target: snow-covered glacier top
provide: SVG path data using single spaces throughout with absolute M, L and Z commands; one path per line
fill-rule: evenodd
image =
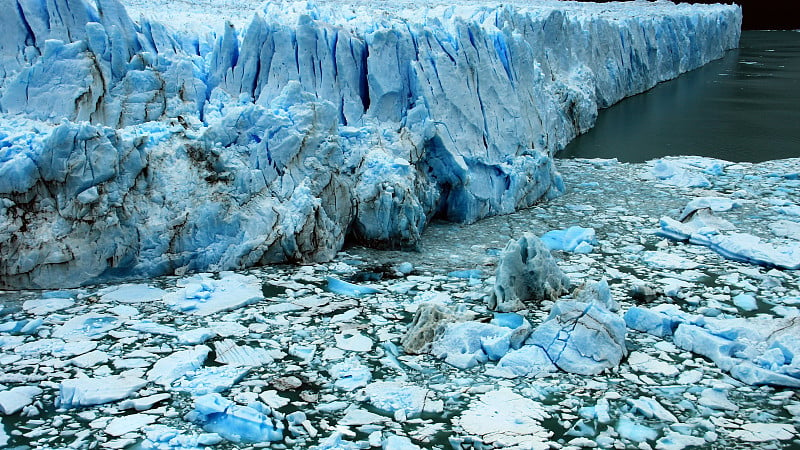
M 248 4 L 226 0 L 157 3 L 139 0 L 6 0 L 0 35 L 0 287 L 54 287 L 186 271 L 225 270 L 278 261 L 329 260 L 347 239 L 382 247 L 412 247 L 433 216 L 465 223 L 524 207 L 562 192 L 563 184 L 551 161 L 552 155 L 593 124 L 599 109 L 716 58 L 738 43 L 742 11 L 736 6 L 635 2 L 596 4 L 557 1 L 447 4 L 390 2 L 279 2 Z

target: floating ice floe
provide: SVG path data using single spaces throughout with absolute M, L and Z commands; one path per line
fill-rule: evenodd
M 59 386 L 59 394 L 55 402 L 57 407 L 66 409 L 107 403 L 127 398 L 146 385 L 148 381 L 140 378 L 119 376 L 108 376 L 95 378 L 75 378 L 62 381 Z
M 495 276 L 496 280 L 494 288 L 488 299 L 488 307 L 493 310 L 507 312 L 524 309 L 528 303 L 533 303 L 543 300 L 554 300 L 569 289 L 570 283 L 566 275 L 561 271 L 552 255 L 539 238 L 530 233 L 526 233 L 518 240 L 510 240 L 500 255 Z
M 27 300 L 23 303 L 22 307 L 24 310 L 36 315 L 45 315 L 71 307 L 75 304 L 75 300 L 71 298 L 43 298 L 41 299 Z
M 595 232 L 594 228 L 587 228 L 576 226 L 572 226 L 566 229 L 549 231 L 541 236 L 541 241 L 548 249 L 579 253 L 591 253 L 594 249 L 593 245 L 597 244 Z
M 683 163 L 679 161 L 675 161 L 660 159 L 653 162 L 650 174 L 661 183 L 667 184 L 678 187 L 691 188 L 707 188 L 712 186 L 711 182 L 705 176 L 690 169 Z
M 349 358 L 344 361 L 335 364 L 328 370 L 334 381 L 334 386 L 345 391 L 352 391 L 358 388 L 366 386 L 372 380 L 372 375 L 370 369 L 357 358 Z
M 73 317 L 63 324 L 55 328 L 52 333 L 52 337 L 66 340 L 67 341 L 75 341 L 99 339 L 107 335 L 108 332 L 121 326 L 122 322 L 118 317 L 93 313 L 88 313 Z
M 461 427 L 469 435 L 479 436 L 487 444 L 497 444 L 507 447 L 533 449 L 549 449 L 548 438 L 553 434 L 542 426 L 542 421 L 549 417 L 542 405 L 531 399 L 515 393 L 509 389 L 504 388 L 485 393 L 471 403 L 469 408 L 459 416 L 453 419 L 454 424 Z
M 162 299 L 167 292 L 159 288 L 144 284 L 123 284 L 102 289 L 96 293 L 101 296 L 101 301 L 112 303 L 125 303 L 130 304 L 152 302 Z
M 347 330 L 335 335 L 336 347 L 346 351 L 363 352 L 367 352 L 371 350 L 373 345 L 373 340 L 356 330 Z
M 385 381 L 371 383 L 365 387 L 364 393 L 372 406 L 382 413 L 393 415 L 396 420 L 405 421 L 406 418 L 414 418 L 418 417 L 422 414 L 427 398 L 429 394 L 429 390 L 409 383 Z
M 709 358 L 719 367 L 745 383 L 755 385 L 765 384 L 800 388 L 800 345 L 797 338 L 800 333 L 800 318 L 774 318 L 760 317 L 745 319 L 715 319 L 683 313 L 673 308 L 649 309 L 634 307 L 625 312 L 625 321 L 630 328 L 663 337 L 672 336 L 674 344 L 680 348 Z
M 260 282 L 256 277 L 228 272 L 219 273 L 220 279 L 215 279 L 206 274 L 200 274 L 181 281 L 183 287 L 175 292 L 171 292 L 163 296 L 163 301 L 173 309 L 193 315 L 205 316 L 220 312 L 234 309 L 260 301 L 264 299 Z
M 247 367 L 223 366 L 217 367 L 204 367 L 185 374 L 173 384 L 173 390 L 181 392 L 187 392 L 194 396 L 200 396 L 212 393 L 220 393 L 228 390 L 242 379 L 251 370 Z
M 198 345 L 191 349 L 177 351 L 157 361 L 154 365 L 147 373 L 147 380 L 168 387 L 174 381 L 190 372 L 201 368 L 211 349 L 204 345 Z
M 369 286 L 359 285 L 351 283 L 332 277 L 326 277 L 328 290 L 337 294 L 355 297 L 360 297 L 366 295 L 380 292 L 379 290 Z
M 0 390 L 0 415 L 11 415 L 18 412 L 33 402 L 33 398 L 39 395 L 44 391 L 40 388 L 35 386 L 19 386 L 5 390 Z
M 224 439 L 216 433 L 187 433 L 184 431 L 164 425 L 150 425 L 143 428 L 146 437 L 141 444 L 143 449 L 154 450 L 168 450 L 179 449 L 183 450 L 200 449 L 220 443 Z
M 686 223 L 666 217 L 661 217 L 659 234 L 674 240 L 688 241 L 693 244 L 706 246 L 728 259 L 762 265 L 768 267 L 776 267 L 792 270 L 800 269 L 800 241 L 790 242 L 779 246 L 766 241 L 759 237 L 748 233 L 722 233 L 735 228 L 728 222 L 717 218 L 710 213 L 694 214 Z
M 228 440 L 237 443 L 247 443 L 283 440 L 285 427 L 282 421 L 274 416 L 271 409 L 257 401 L 248 406 L 238 405 L 216 393 L 212 393 L 196 398 L 194 402 L 195 405 L 191 419 L 199 424 L 207 431 L 216 433 Z

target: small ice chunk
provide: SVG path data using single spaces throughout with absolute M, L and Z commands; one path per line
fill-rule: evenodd
M 688 435 L 669 430 L 662 438 L 658 439 L 656 446 L 656 450 L 682 450 L 687 447 L 704 447 L 708 442 L 703 438 Z
M 328 276 L 326 278 L 328 285 L 328 290 L 336 294 L 354 297 L 362 297 L 362 296 L 380 292 L 379 290 L 370 286 L 358 285 L 341 280 Z
M 109 355 L 105 352 L 99 350 L 95 350 L 76 357 L 71 360 L 71 363 L 76 366 L 82 368 L 86 368 L 93 367 L 97 365 L 105 363 L 109 360 Z
M 642 259 L 645 263 L 654 267 L 665 269 L 694 269 L 700 266 L 699 264 L 681 256 L 665 252 L 657 251 L 648 251 L 643 254 Z
M 598 244 L 594 228 L 585 228 L 578 226 L 572 226 L 566 229 L 550 231 L 541 236 L 542 243 L 550 250 L 557 250 L 569 252 L 586 253 L 593 251 L 592 245 Z
M 350 358 L 333 366 L 328 370 L 334 380 L 334 386 L 345 391 L 352 391 L 360 387 L 366 386 L 372 378 L 371 372 L 367 366 L 363 364 L 356 358 Z
M 650 440 L 655 440 L 658 436 L 657 430 L 644 425 L 639 424 L 628 418 L 623 417 L 618 420 L 616 430 L 623 438 L 636 442 L 644 442 Z
M 383 440 L 381 444 L 382 450 L 420 450 L 422 448 L 412 443 L 412 442 L 408 437 L 395 435 L 390 435 Z
M 371 350 L 373 344 L 372 340 L 368 337 L 355 330 L 347 330 L 335 335 L 336 346 L 342 350 L 360 352 L 367 352 Z
M 634 351 L 629 356 L 627 361 L 633 370 L 646 373 L 662 375 L 668 377 L 675 377 L 679 372 L 675 366 L 664 361 L 642 352 Z
M 172 327 L 154 322 L 148 319 L 135 322 L 130 325 L 130 328 L 135 331 L 152 334 L 159 335 L 174 336 L 178 334 L 177 328 Z
M 656 418 L 662 421 L 675 423 L 679 422 L 677 418 L 655 399 L 651 397 L 644 397 L 644 396 L 637 399 L 628 399 L 628 402 L 634 411 L 648 418 Z
M 193 329 L 184 331 L 177 333 L 177 339 L 178 343 L 188 345 L 194 345 L 201 344 L 214 337 L 216 333 L 208 327 L 200 327 Z
M 356 426 L 373 424 L 386 422 L 390 420 L 385 417 L 368 411 L 363 409 L 350 409 L 339 422 L 339 425 L 348 426 Z
M 118 437 L 131 432 L 139 430 L 146 426 L 151 424 L 157 420 L 157 416 L 150 414 L 136 413 L 114 418 L 109 423 L 105 428 L 104 432 L 112 436 Z
M 69 379 L 62 381 L 59 387 L 59 394 L 56 400 L 56 407 L 67 409 L 107 403 L 129 397 L 149 382 L 140 378 L 116 376 L 108 376 L 106 377 Z
M 121 402 L 118 405 L 120 409 L 133 409 L 137 411 L 143 411 L 151 409 L 156 404 L 168 399 L 172 396 L 167 393 L 162 393 L 149 396 L 132 399 L 128 399 Z
M 34 386 L 19 386 L 6 390 L 0 391 L 0 414 L 5 415 L 13 415 L 32 403 L 34 397 L 41 394 L 43 390 Z
M 742 293 L 737 295 L 732 298 L 734 305 L 744 311 L 753 311 L 757 309 L 757 303 L 755 297 L 749 294 Z
M 701 393 L 698 403 L 699 404 L 715 410 L 732 411 L 738 411 L 739 407 L 730 401 L 727 396 L 727 390 L 714 388 L 706 388 Z
M 224 366 L 216 367 L 204 367 L 188 373 L 174 383 L 173 389 L 176 391 L 188 392 L 195 396 L 199 396 L 211 393 L 220 393 L 230 389 L 234 385 L 240 381 L 249 371 L 250 367 Z

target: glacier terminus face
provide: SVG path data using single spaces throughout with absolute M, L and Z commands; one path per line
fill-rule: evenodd
M 238 10 L 223 2 L 153 4 L 140 0 L 3 0 L 0 40 L 0 288 L 51 288 L 192 271 L 221 271 L 283 261 L 307 262 L 331 260 L 347 239 L 380 247 L 413 247 L 432 217 L 467 223 L 510 212 L 563 192 L 563 183 L 552 162 L 553 154 L 594 123 L 598 110 L 721 56 L 738 43 L 742 11 L 736 6 L 674 4 L 662 1 L 597 4 L 552 1 L 487 3 L 469 1 L 455 6 L 390 2 L 273 2 Z

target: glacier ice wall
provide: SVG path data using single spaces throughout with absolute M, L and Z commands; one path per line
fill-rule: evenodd
M 742 11 L 736 6 L 636 2 L 600 4 L 546 1 L 385 9 L 377 14 L 372 4 L 277 2 L 265 4 L 245 27 L 226 22 L 213 30 L 171 27 L 145 15 L 134 21 L 117 0 L 2 0 L 0 47 L 0 287 L 64 287 L 111 280 L 191 271 L 226 270 L 279 261 L 329 260 L 348 238 L 375 246 L 413 246 L 433 216 L 468 223 L 492 215 L 507 213 L 561 192 L 563 185 L 551 162 L 552 155 L 594 124 L 598 109 L 714 59 L 738 44 Z

